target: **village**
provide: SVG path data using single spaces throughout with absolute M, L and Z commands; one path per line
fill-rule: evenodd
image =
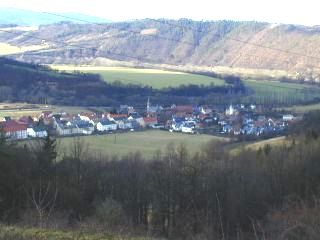
M 25 116 L 15 119 L 8 115 L 0 120 L 0 128 L 6 139 L 13 140 L 18 140 L 39 138 L 43 138 L 49 135 L 59 137 L 101 134 L 110 134 L 116 132 L 140 131 L 150 129 L 156 129 L 189 134 L 206 134 L 230 136 L 242 136 L 254 139 L 284 135 L 290 124 L 299 121 L 301 118 L 288 113 L 284 114 L 273 114 L 273 116 L 269 116 L 259 107 L 253 104 L 248 105 L 240 104 L 218 107 L 183 105 L 173 105 L 169 107 L 164 107 L 156 105 L 152 106 L 148 98 L 147 107 L 139 111 L 132 106 L 122 105 L 114 112 L 84 112 L 73 114 L 64 111 L 62 112 L 44 111 L 37 116 Z

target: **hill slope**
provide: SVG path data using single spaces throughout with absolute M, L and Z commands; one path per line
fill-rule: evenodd
M 17 54 L 12 57 L 26 61 L 42 63 L 109 64 L 111 60 L 130 62 L 137 64 L 146 63 L 176 66 L 198 66 L 209 69 L 223 66 L 233 70 L 241 69 L 276 70 L 283 75 L 289 74 L 290 77 L 299 78 L 301 73 L 308 79 L 319 79 L 318 75 L 320 71 L 320 28 L 289 25 L 275 25 L 267 23 L 251 22 L 218 21 L 214 22 L 197 22 L 189 20 L 141 20 L 129 22 L 102 24 L 82 24 L 62 23 L 45 26 L 41 26 L 38 30 L 30 32 L 19 29 L 11 30 L 11 33 L 0 32 L 0 42 L 19 47 L 43 45 L 45 39 L 46 49 L 31 51 L 26 54 Z M 275 75 L 274 71 L 268 75 Z

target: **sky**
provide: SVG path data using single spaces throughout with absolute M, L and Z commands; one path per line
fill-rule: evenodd
M 116 21 L 150 18 L 168 18 L 173 19 L 186 18 L 196 20 L 246 20 L 261 21 L 273 23 L 288 23 L 306 25 L 310 26 L 315 25 L 320 25 L 320 17 L 318 5 L 320 5 L 319 0 L 259 0 L 163 0 L 55 0 L 51 1 L 37 0 L 0 0 L 0 7 L 9 7 L 39 11 L 62 13 L 67 12 L 76 12 L 104 18 L 109 20 Z

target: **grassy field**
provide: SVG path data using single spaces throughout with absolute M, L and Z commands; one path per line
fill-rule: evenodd
M 118 236 L 113 234 L 103 233 L 96 234 L 83 232 L 84 231 L 67 231 L 51 229 L 29 228 L 20 227 L 16 226 L 8 226 L 0 225 L 0 240 L 119 240 L 123 239 L 140 240 L 152 239 L 153 238 L 135 237 L 126 237 L 118 235 Z
M 73 66 L 53 65 L 52 68 L 57 69 L 62 71 L 66 71 L 70 72 L 75 71 L 90 73 L 100 74 L 106 82 L 113 82 L 118 81 L 125 84 L 138 84 L 150 86 L 159 89 L 167 87 L 176 87 L 185 84 L 185 85 L 192 84 L 201 85 L 199 84 L 208 85 L 212 84 L 220 86 L 225 84 L 224 80 L 209 77 L 200 75 L 169 71 L 150 69 L 124 68 L 126 67 L 101 67 L 85 66 L 81 67 Z
M 42 111 L 52 111 L 57 113 L 62 112 L 67 112 L 73 114 L 79 113 L 82 112 L 89 112 L 91 111 L 84 107 L 70 106 L 65 106 L 45 105 L 37 104 L 15 103 L 0 103 L 0 117 L 10 116 L 11 117 L 15 119 L 24 116 L 38 116 L 40 115 Z M 96 109 L 99 110 L 101 109 Z
M 298 114 L 303 114 L 307 112 L 316 110 L 320 110 L 320 103 L 316 104 L 304 105 L 295 105 L 291 107 L 285 108 L 282 109 L 284 110 L 291 111 Z
M 139 151 L 143 154 L 144 157 L 149 158 L 153 157 L 157 150 L 164 151 L 169 144 L 177 146 L 184 144 L 190 152 L 195 152 L 201 150 L 202 145 L 212 140 L 223 141 L 227 141 L 227 139 L 208 135 L 191 135 L 179 133 L 171 133 L 167 131 L 153 130 L 148 131 L 121 133 L 116 133 L 105 135 L 84 136 L 79 138 L 89 145 L 89 152 L 105 155 L 115 155 L 122 156 Z M 60 156 L 64 154 L 68 154 L 68 150 L 73 143 L 75 138 L 59 138 L 58 143 Z
M 254 91 L 253 95 L 249 96 L 247 100 L 252 101 L 259 102 L 277 101 L 280 103 L 287 103 L 292 104 L 300 102 L 312 100 L 316 97 L 320 97 L 320 88 L 316 86 L 299 84 L 297 83 L 291 83 L 272 81 L 250 80 L 245 80 L 244 82 L 246 87 L 250 88 Z
M 20 53 L 31 51 L 39 50 L 48 48 L 48 45 L 36 45 L 20 47 L 9 45 L 11 44 L 4 43 L 0 43 L 0 56 L 5 55 L 15 54 Z
M 212 83 L 218 86 L 225 84 L 224 80 L 193 74 L 189 74 L 181 72 L 166 71 L 153 69 L 141 69 L 125 67 L 105 67 L 83 66 L 59 65 L 50 66 L 58 70 L 71 72 L 76 71 L 100 74 L 106 82 L 113 82 L 117 81 L 126 84 L 132 83 L 133 84 L 138 84 L 150 86 L 159 89 L 167 87 L 175 87 L 184 84 L 208 85 Z M 248 97 L 243 99 L 244 102 L 270 103 L 274 102 L 276 103 L 293 104 L 312 100 L 316 97 L 320 97 L 320 88 L 315 86 L 298 84 L 299 83 L 289 83 L 274 81 L 252 80 L 244 80 L 246 87 L 253 90 L 254 93 Z
M 291 140 L 283 136 L 279 137 L 277 137 L 265 140 L 260 140 L 252 142 L 232 143 L 229 145 L 228 145 L 226 149 L 229 150 L 229 151 L 231 155 L 235 155 L 239 153 L 243 150 L 247 150 L 249 149 L 254 150 L 258 150 L 259 148 L 263 148 L 264 146 L 269 145 L 272 147 L 281 146 L 284 144 L 290 144 L 291 142 Z

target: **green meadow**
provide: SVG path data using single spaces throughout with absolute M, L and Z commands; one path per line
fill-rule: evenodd
M 124 84 L 136 84 L 150 86 L 157 89 L 160 89 L 168 87 L 175 87 L 179 86 L 183 84 L 186 85 L 190 84 L 201 85 L 208 85 L 213 84 L 217 86 L 220 86 L 225 84 L 224 80 L 216 78 L 209 77 L 201 75 L 170 71 L 151 69 L 125 68 L 127 67 L 103 67 L 85 66 L 81 67 L 73 66 L 67 66 L 62 65 L 58 66 L 50 66 L 53 68 L 58 70 L 70 72 L 77 71 L 88 73 L 98 74 L 107 82 L 120 82 Z
M 163 154 L 169 145 L 177 147 L 182 144 L 185 146 L 190 153 L 194 153 L 198 151 L 201 151 L 202 147 L 210 141 L 223 141 L 228 142 L 227 138 L 213 136 L 201 134 L 202 135 L 193 135 L 178 133 L 170 133 L 169 131 L 153 130 L 146 131 L 121 133 L 115 133 L 103 135 L 82 136 L 80 139 L 88 149 L 88 152 L 98 155 L 107 155 L 111 156 L 116 155 L 121 157 L 131 153 L 140 152 L 144 158 L 151 158 L 160 150 Z M 61 157 L 65 154 L 68 156 L 70 148 L 75 143 L 75 138 L 71 137 L 58 139 L 58 145 L 59 153 Z
M 179 72 L 154 69 L 143 69 L 124 67 L 107 67 L 60 65 L 52 65 L 51 67 L 57 70 L 71 72 L 77 71 L 81 72 L 99 74 L 107 82 L 118 82 L 124 84 L 137 84 L 145 86 L 150 86 L 157 89 L 160 89 L 168 87 L 176 87 L 183 84 L 208 85 L 212 84 L 219 86 L 226 84 L 224 80 L 201 75 Z M 244 83 L 247 88 L 251 90 L 251 94 L 247 97 L 243 98 L 243 102 L 249 102 L 266 103 L 270 102 L 289 104 L 296 104 L 311 101 L 315 98 L 320 98 L 320 87 L 303 84 L 274 81 L 252 80 L 244 80 Z

